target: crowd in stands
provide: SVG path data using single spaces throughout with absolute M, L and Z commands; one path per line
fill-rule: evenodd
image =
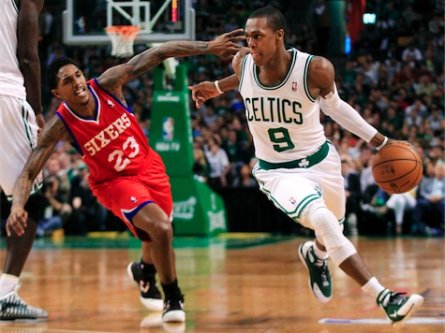
M 357 221 L 381 221 L 383 233 L 440 236 L 444 235 L 445 207 L 444 25 L 444 12 L 438 1 L 374 1 L 368 6 L 377 16 L 376 24 L 365 25 L 358 40 L 353 44 L 351 53 L 344 55 L 332 55 L 326 47 L 326 35 L 329 31 L 329 22 L 320 18 L 330 10 L 327 1 L 317 0 L 309 15 L 294 20 L 291 1 L 275 1 L 287 16 L 290 26 L 287 36 L 289 46 L 329 58 L 336 66 L 336 83 L 340 96 L 351 105 L 372 125 L 389 137 L 409 141 L 421 155 L 424 162 L 424 176 L 419 186 L 409 193 L 389 195 L 377 187 L 369 167 L 374 153 L 367 144 L 343 129 L 328 117 L 322 116 L 327 137 L 337 146 L 341 156 L 347 196 L 347 232 L 351 234 L 366 233 L 366 229 L 359 228 Z M 198 110 L 191 104 L 195 165 L 193 170 L 197 178 L 215 188 L 228 187 L 258 187 L 250 172 L 255 162 L 253 143 L 247 127 L 242 99 L 236 90 L 209 101 Z M 60 143 L 46 167 L 44 192 L 48 200 L 44 223 L 40 225 L 38 233 L 43 235 L 63 226 L 66 233 L 84 234 L 88 231 L 107 229 L 107 212 L 96 201 L 89 190 L 87 181 L 88 171 L 77 153 L 67 143 Z M 242 26 L 251 10 L 267 3 L 263 1 L 244 1 L 196 0 L 196 39 L 208 40 L 216 35 Z M 93 77 L 123 60 L 109 56 L 109 47 L 65 47 L 58 38 L 45 36 L 41 46 L 43 67 L 62 54 L 76 59 L 83 67 L 87 77 Z M 150 110 L 153 87 L 152 75 L 148 73 L 131 82 L 125 90 L 126 99 L 148 135 L 150 127 Z M 188 66 L 190 83 L 221 78 L 232 73 L 231 62 L 209 56 L 201 56 L 180 60 Z M 46 118 L 52 117 L 59 102 L 46 92 Z

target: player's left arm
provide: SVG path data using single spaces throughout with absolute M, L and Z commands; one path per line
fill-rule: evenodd
M 19 4 L 19 10 L 17 26 L 17 36 L 18 40 L 17 51 L 17 55 L 20 69 L 24 77 L 24 84 L 26 91 L 28 103 L 32 106 L 37 118 L 37 123 L 40 128 L 43 128 L 44 122 L 42 114 L 41 91 L 41 71 L 38 51 L 39 29 L 39 14 L 43 6 L 44 0 L 22 0 Z
M 324 113 L 329 116 L 346 129 L 371 144 L 380 149 L 388 142 L 388 138 L 379 132 L 371 125 L 353 108 L 349 104 L 342 100 L 338 94 L 335 84 L 335 71 L 331 62 L 325 58 L 317 56 L 312 59 L 309 66 L 308 77 L 309 90 L 312 96 L 319 99 L 321 108 Z

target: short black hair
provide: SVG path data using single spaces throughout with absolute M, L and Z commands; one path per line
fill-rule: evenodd
M 61 57 L 52 61 L 48 67 L 46 73 L 46 82 L 49 89 L 55 89 L 57 86 L 57 75 L 61 67 L 71 64 L 79 68 L 80 68 L 79 64 L 74 60 L 68 57 Z
M 275 31 L 281 29 L 283 29 L 286 33 L 287 29 L 287 22 L 285 17 L 282 12 L 278 9 L 268 4 L 267 6 L 257 9 L 251 13 L 248 17 L 248 19 L 265 17 L 270 28 Z

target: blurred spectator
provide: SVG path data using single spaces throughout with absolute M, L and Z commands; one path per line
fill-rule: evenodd
M 225 151 L 220 147 L 220 143 L 214 138 L 211 138 L 208 142 L 208 144 L 205 148 L 205 155 L 210 167 L 210 170 L 208 179 L 208 183 L 212 188 L 227 187 L 228 185 L 228 181 L 227 176 L 231 168 L 229 160 L 227 155 Z
M 421 181 L 419 188 L 419 195 L 413 213 L 412 235 L 422 235 L 441 236 L 444 234 L 445 212 L 445 162 L 441 160 L 434 165 L 431 162 L 427 163 L 426 175 Z
M 420 62 L 423 58 L 422 52 L 414 45 L 412 44 L 403 50 L 402 55 L 402 60 L 406 63 L 410 64 L 411 67 L 416 67 L 416 64 Z
M 204 151 L 201 147 L 197 146 L 196 145 L 193 149 L 194 160 L 193 171 L 195 178 L 202 182 L 206 182 L 208 178 L 209 174 L 210 168 L 205 155 Z
M 71 181 L 71 188 L 72 188 L 70 201 L 73 209 L 71 216 L 65 221 L 64 227 L 66 234 L 73 235 L 84 235 L 91 231 L 106 231 L 106 226 L 107 210 L 98 203 L 89 186 L 88 179 L 89 172 L 87 167 L 82 161 L 76 168 L 76 174 Z
M 39 221 L 36 233 L 37 236 L 44 236 L 51 235 L 54 230 L 62 229 L 66 220 L 68 219 L 72 212 L 72 207 L 65 201 L 61 197 L 59 193 L 59 179 L 55 176 L 50 176 L 44 180 L 42 191 L 46 200 L 47 201 L 41 204 L 45 207 L 43 219 Z
M 341 171 L 344 178 L 346 201 L 345 229 L 345 233 L 355 236 L 358 234 L 357 225 L 357 220 L 359 215 L 361 195 L 360 181 L 360 177 L 356 166 L 349 155 L 343 154 L 341 157 Z
M 360 152 L 360 158 L 359 160 L 361 164 L 360 171 L 360 187 L 363 193 L 367 188 L 371 186 L 375 186 L 376 184 L 374 178 L 372 174 L 371 163 L 373 156 L 370 148 L 367 144 L 363 144 L 361 147 Z
M 395 231 L 396 235 L 401 235 L 403 228 L 403 223 L 405 220 L 405 213 L 411 211 L 415 207 L 416 203 L 415 194 L 416 196 L 416 188 L 408 192 L 399 194 L 392 194 L 389 198 L 386 203 L 386 207 L 394 212 L 395 220 Z
M 233 187 L 241 187 L 254 188 L 258 186 L 257 182 L 256 181 L 252 175 L 252 170 L 249 164 L 243 164 L 240 169 L 239 175 L 235 178 L 232 184 Z
M 228 156 L 229 160 L 231 164 L 231 168 L 232 178 L 235 178 L 239 173 L 241 168 L 243 164 L 242 151 L 240 143 L 238 139 L 238 136 L 236 131 L 232 129 L 229 129 L 226 137 L 222 144 L 222 148 L 224 149 Z

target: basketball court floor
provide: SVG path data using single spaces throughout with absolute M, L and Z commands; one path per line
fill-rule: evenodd
M 49 312 L 49 322 L 36 324 L 16 323 L 0 323 L 0 333 L 62 333 L 143 332 L 250 333 L 312 332 L 321 333 L 359 333 L 413 332 L 420 333 L 445 332 L 445 293 L 444 240 L 427 238 L 397 238 L 393 239 L 357 238 L 353 240 L 362 255 L 384 285 L 401 291 L 421 293 L 426 299 L 423 306 L 404 327 L 396 328 L 388 324 L 383 313 L 369 296 L 365 295 L 356 284 L 337 268 L 331 266 L 334 285 L 334 298 L 327 304 L 318 304 L 309 291 L 306 270 L 298 258 L 296 249 L 304 238 L 270 236 L 266 234 L 227 234 L 214 238 L 175 238 L 179 280 L 186 297 L 187 322 L 183 325 L 162 325 L 160 313 L 150 313 L 140 304 L 137 285 L 127 277 L 126 266 L 130 261 L 139 259 L 139 242 L 126 234 L 107 237 L 69 238 L 64 236 L 37 240 L 23 274 L 21 296 L 30 304 L 43 307 Z M 0 260 L 5 256 L 5 242 L 1 239 Z

